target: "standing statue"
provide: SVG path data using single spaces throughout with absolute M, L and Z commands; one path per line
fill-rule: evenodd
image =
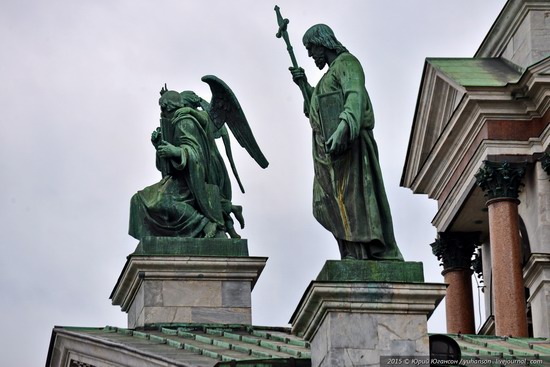
M 232 170 L 243 193 L 244 189 L 237 173 L 231 152 L 229 136 L 225 125 L 229 126 L 238 142 L 243 146 L 262 168 L 266 168 L 268 163 L 256 142 L 243 112 L 234 94 L 226 84 L 215 76 L 206 76 L 201 79 L 209 84 L 212 92 L 211 104 L 207 102 L 191 91 L 178 92 L 162 88 L 159 103 L 161 110 L 161 125 L 152 133 L 151 140 L 156 150 L 156 164 L 163 177 L 160 181 L 136 193 L 131 201 L 129 234 L 139 240 L 147 236 L 158 236 L 204 238 L 227 238 L 227 234 L 232 238 L 240 238 L 234 228 L 232 214 L 243 229 L 244 221 L 242 214 L 242 207 L 233 205 L 231 185 L 227 169 L 215 142 L 215 138 L 222 138 Z
M 365 85 L 365 78 L 361 64 L 336 38 L 331 28 L 323 24 L 312 26 L 303 37 L 303 44 L 319 69 L 329 68 L 315 87 L 309 85 L 304 70 L 297 65 L 286 32 L 287 20 L 282 18 L 276 7 L 280 27 L 277 35 L 284 37 L 294 65 L 290 68 L 295 83 L 299 85 L 304 97 L 304 112 L 309 119 L 313 134 L 314 185 L 313 190 L 313 213 L 317 221 L 333 234 L 337 241 L 342 259 L 386 260 L 404 260 L 395 241 L 390 210 L 379 165 L 377 146 L 373 136 L 374 118 L 372 107 Z

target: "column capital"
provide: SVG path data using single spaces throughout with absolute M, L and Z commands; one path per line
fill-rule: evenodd
M 544 152 L 542 156 L 539 159 L 541 166 L 550 177 L 550 155 L 548 152 Z
M 430 245 L 432 248 L 432 252 L 441 262 L 444 269 L 443 273 L 456 268 L 463 269 L 470 269 L 472 256 L 475 249 L 478 245 L 480 233 L 478 232 L 440 232 L 435 242 Z
M 521 181 L 525 174 L 526 168 L 526 163 L 511 163 L 506 161 L 498 162 L 490 161 L 486 160 L 475 176 L 477 185 L 485 192 L 485 196 L 490 200 L 499 199 L 517 199 L 520 191 Z

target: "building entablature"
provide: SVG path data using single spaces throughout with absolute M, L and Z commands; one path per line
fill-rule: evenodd
M 484 160 L 490 157 L 516 157 L 511 159 L 530 160 L 532 156 L 543 152 L 549 144 L 550 96 L 550 57 L 517 74 L 507 61 L 495 60 L 484 60 L 470 64 L 466 59 L 427 59 L 419 100 L 419 106 L 415 119 L 401 185 L 410 188 L 416 193 L 423 193 L 439 202 L 439 211 L 434 219 L 434 224 L 440 232 L 446 230 L 456 213 L 475 188 L 475 174 Z M 467 75 L 468 69 L 478 76 Z M 440 93 L 445 85 L 447 93 Z

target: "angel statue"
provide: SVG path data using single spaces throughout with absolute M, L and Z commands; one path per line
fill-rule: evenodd
M 241 238 L 234 227 L 233 215 L 243 229 L 244 223 L 241 206 L 232 204 L 232 191 L 228 172 L 215 140 L 221 137 L 233 173 L 243 194 L 244 189 L 237 172 L 232 155 L 228 132 L 225 125 L 229 127 L 234 136 L 263 169 L 269 164 L 256 142 L 239 102 L 229 87 L 220 79 L 209 74 L 201 79 L 209 85 L 212 92 L 212 98 L 210 104 L 191 91 L 178 92 L 162 87 L 159 103 L 161 110 L 160 126 L 152 133 L 151 140 L 156 150 L 156 164 L 163 177 L 160 181 L 137 192 L 131 199 L 129 234 L 139 240 L 147 236 L 162 236 L 202 238 L 221 237 Z

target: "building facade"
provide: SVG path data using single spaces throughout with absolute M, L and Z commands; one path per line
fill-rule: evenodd
M 432 245 L 434 254 L 442 261 L 444 278 L 448 286 L 446 304 L 448 333 L 475 333 L 471 279 L 473 268 L 483 277 L 486 320 L 478 332 L 499 335 L 550 337 L 550 173 L 548 153 L 550 134 L 550 1 L 510 0 L 506 4 L 473 58 L 428 58 L 425 63 L 401 185 L 438 201 L 438 210 L 432 222 L 439 235 Z

